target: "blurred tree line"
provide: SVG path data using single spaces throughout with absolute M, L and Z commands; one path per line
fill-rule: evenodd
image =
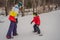
M 22 0 L 0 0 L 0 7 L 5 6 L 6 5 L 6 1 L 7 1 L 7 5 L 8 7 L 13 6 L 16 1 L 18 4 L 19 1 L 22 2 Z M 50 4 L 54 3 L 59 5 L 60 7 L 60 0 L 44 0 L 40 0 L 40 3 L 43 5 L 46 4 L 50 3 Z M 25 8 L 31 8 L 33 5 L 34 0 L 28 0 L 24 0 L 24 4 Z M 35 0 L 38 4 L 39 0 Z M 45 3 L 43 2 L 45 1 Z
M 0 0 L 0 7 L 5 7 L 6 15 L 8 15 L 8 12 L 15 3 L 22 2 L 24 1 L 24 8 L 33 8 L 33 10 L 34 10 L 34 8 L 36 8 L 39 4 L 40 6 L 43 5 L 43 6 L 48 4 L 58 4 L 58 6 L 60 6 L 60 0 Z M 33 12 L 34 12 L 34 11 Z

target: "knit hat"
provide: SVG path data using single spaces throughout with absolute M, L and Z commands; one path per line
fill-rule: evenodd
M 37 13 L 33 13 L 33 15 L 39 15 Z
M 18 7 L 22 6 L 22 2 L 19 2 L 18 5 Z

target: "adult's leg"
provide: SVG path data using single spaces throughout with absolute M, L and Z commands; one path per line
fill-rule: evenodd
M 15 23 L 13 31 L 13 35 L 16 35 L 17 33 L 17 23 Z
M 15 20 L 17 21 L 14 25 L 13 34 L 14 36 L 17 35 L 17 27 L 18 19 Z
M 11 37 L 11 34 L 14 28 L 14 22 L 11 21 L 10 26 L 7 33 L 6 37 Z

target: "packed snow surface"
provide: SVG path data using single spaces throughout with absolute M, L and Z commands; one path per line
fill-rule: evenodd
M 42 34 L 44 35 L 42 36 L 40 36 L 36 33 L 31 32 L 33 31 L 33 27 L 34 23 L 32 24 L 30 24 L 31 21 L 33 17 L 33 15 L 27 15 L 23 17 L 19 16 L 18 19 L 19 23 L 18 21 L 18 25 L 17 30 L 19 35 L 14 37 L 13 39 L 9 39 L 10 40 L 60 40 L 60 10 L 56 10 L 58 11 L 53 11 L 48 13 L 44 13 L 39 15 L 41 20 L 41 25 L 39 26 Z M 0 16 L 0 21 L 5 21 L 1 23 L 0 24 L 0 40 L 4 40 L 9 40 L 7 39 L 6 39 L 6 35 L 10 24 L 10 21 L 8 19 L 8 15 L 7 17 L 5 16 Z

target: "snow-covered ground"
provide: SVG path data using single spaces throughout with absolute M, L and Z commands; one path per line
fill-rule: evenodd
M 60 10 L 56 10 L 58 11 L 53 11 L 48 13 L 40 14 L 41 23 L 40 28 L 43 35 L 44 36 L 39 36 L 35 33 L 31 32 L 33 31 L 33 24 L 30 24 L 31 21 L 33 17 L 32 15 L 29 15 L 22 17 L 19 16 L 18 19 L 19 21 L 17 31 L 18 29 L 18 34 L 20 34 L 12 39 L 9 40 L 59 40 L 60 40 Z M 2 18 L 3 17 L 5 19 L 3 19 L 4 22 L 2 23 L 0 23 L 0 40 L 7 40 L 9 39 L 5 39 L 7 38 L 5 37 L 7 33 L 9 27 L 9 23 L 10 23 L 8 19 L 8 17 L 6 17 L 4 16 L 5 17 L 2 16 L 1 18 L 0 16 L 0 20 L 2 20 Z

